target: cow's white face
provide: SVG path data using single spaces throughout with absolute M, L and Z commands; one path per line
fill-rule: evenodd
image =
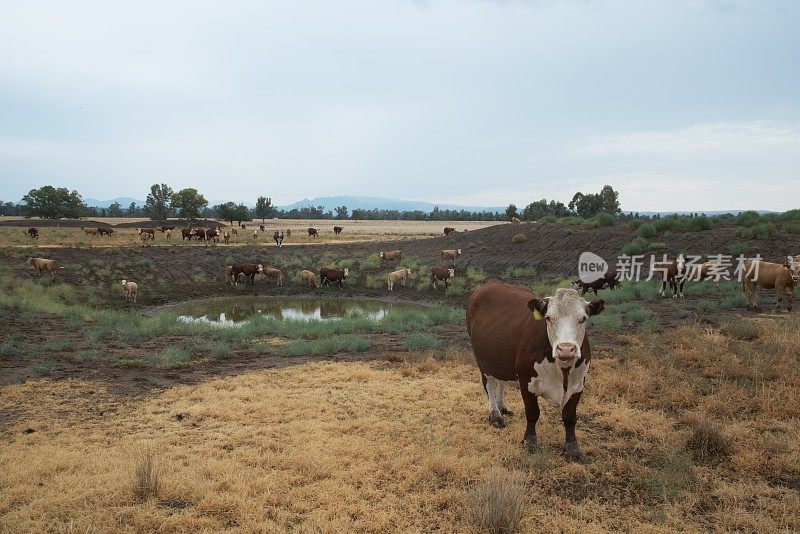
M 380 252 L 379 257 L 381 258 L 379 259 L 384 259 L 384 252 Z
M 455 269 L 451 268 L 449 270 L 448 268 L 449 277 L 452 278 L 454 277 L 454 270 Z
M 604 308 L 604 300 L 598 299 L 590 302 L 580 297 L 574 289 L 561 288 L 556 291 L 555 296 L 542 299 L 536 298 L 530 300 L 527 305 L 531 311 L 541 315 L 546 324 L 548 338 L 552 347 L 552 356 L 561 368 L 570 368 L 581 356 L 581 346 L 585 337 L 586 323 L 589 316 L 602 312 Z
M 263 274 L 263 266 L 262 264 L 258 264 L 257 268 L 257 272 Z
M 127 280 L 122 280 L 121 282 L 123 286 L 124 287 L 127 282 Z
M 346 268 L 344 270 L 344 277 L 346 278 L 349 274 L 349 270 L 350 269 Z
M 409 268 L 408 268 L 405 270 L 407 275 L 410 276 L 412 274 L 412 270 Z
M 789 269 L 793 282 L 796 283 L 800 282 L 800 256 L 787 256 L 786 265 Z
M 456 251 L 459 256 L 462 252 L 461 249 L 457 249 L 457 251 Z

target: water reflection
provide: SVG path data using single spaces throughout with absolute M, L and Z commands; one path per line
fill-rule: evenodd
M 212 323 L 227 326 L 236 326 L 245 322 L 250 318 L 257 315 L 273 317 L 278 320 L 294 319 L 305 320 L 337 320 L 354 313 L 377 319 L 382 317 L 390 310 L 416 308 L 414 304 L 369 300 L 346 299 L 281 298 L 243 297 L 234 299 L 230 298 L 211 299 L 178 305 L 169 308 L 178 314 L 180 320 L 188 322 L 199 322 Z

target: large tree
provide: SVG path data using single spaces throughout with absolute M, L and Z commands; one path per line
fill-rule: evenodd
M 505 212 L 506 218 L 511 221 L 514 217 L 518 217 L 518 213 L 517 208 L 513 203 L 506 208 Z
M 245 221 L 250 219 L 249 208 L 243 204 L 236 204 L 233 202 L 226 202 L 226 203 L 214 206 L 214 209 L 217 213 L 219 218 L 229 222 L 232 226 L 234 221 L 240 222 Z
M 257 200 L 255 208 L 255 215 L 262 219 L 262 223 L 264 222 L 265 218 L 269 217 L 272 213 L 274 209 L 271 202 L 271 198 L 260 196 Z
M 108 208 L 108 217 L 123 217 L 123 210 L 119 202 L 113 202 Z
M 166 220 L 170 214 L 170 204 L 173 194 L 173 190 L 165 184 L 155 184 L 151 186 L 151 191 L 148 195 L 143 210 L 145 214 L 153 220 Z
M 613 189 L 610 185 L 605 185 L 601 190 L 599 196 L 601 199 L 602 207 L 602 211 L 614 215 L 620 214 L 621 210 L 618 198 L 619 198 L 619 193 Z
M 86 207 L 77 191 L 70 191 L 66 188 L 56 188 L 52 186 L 44 186 L 38 189 L 33 189 L 23 197 L 22 202 L 23 213 L 27 216 L 36 216 L 48 219 L 56 219 L 67 218 L 76 219 L 81 217 Z
M 209 204 L 203 195 L 199 193 L 197 189 L 193 188 L 185 188 L 173 194 L 171 198 L 171 204 L 172 208 L 177 210 L 180 217 L 192 220 L 196 219 L 200 214 L 201 210 Z
M 345 206 L 340 206 L 335 208 L 335 212 L 336 212 L 335 218 L 338 220 L 346 220 L 348 217 L 348 208 Z

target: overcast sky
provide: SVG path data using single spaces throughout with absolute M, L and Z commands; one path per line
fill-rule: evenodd
M 195 186 L 210 200 L 228 199 L 253 202 L 258 195 L 270 196 L 277 205 L 322 195 L 380 196 L 477 205 L 522 205 L 546 196 L 567 202 L 575 191 L 592 192 L 607 183 L 619 190 L 625 210 L 787 209 L 800 207 L 800 0 L 502 0 L 415 0 L 251 2 L 158 1 L 110 2 L 4 0 L 0 4 L 0 199 L 17 200 L 31 188 L 49 184 L 76 189 L 86 198 L 145 197 L 151 183 L 164 182 L 176 189 Z

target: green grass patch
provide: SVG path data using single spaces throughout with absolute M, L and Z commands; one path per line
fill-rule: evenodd
M 466 287 L 466 279 L 462 277 L 455 277 L 450 280 L 449 286 L 445 289 L 445 294 L 449 296 L 454 296 L 461 295 L 465 291 Z
M 765 239 L 775 234 L 777 231 L 776 227 L 771 223 L 762 223 L 751 226 L 737 229 L 737 236 L 743 239 L 756 240 L 760 240 Z
M 522 233 L 514 234 L 512 238 L 512 243 L 517 244 L 519 244 L 524 243 L 528 241 L 528 239 L 526 235 Z
M 647 223 L 640 225 L 636 231 L 636 236 L 643 238 L 649 238 L 655 236 L 657 233 L 656 227 L 654 225 Z
M 372 270 L 380 268 L 381 264 L 380 257 L 378 253 L 372 254 L 362 261 L 361 261 L 359 265 L 361 270 Z
M 275 350 L 276 354 L 286 357 L 293 357 L 311 355 L 329 355 L 341 352 L 362 352 L 368 350 L 371 345 L 369 340 L 361 336 L 353 334 L 349 334 L 314 340 L 297 340 L 285 345 L 279 347 Z
M 502 279 L 531 278 L 537 276 L 537 271 L 535 267 L 529 266 L 524 267 L 512 267 L 506 268 L 503 272 L 501 276 Z
M 476 286 L 482 284 L 487 280 L 488 276 L 485 271 L 481 268 L 469 267 L 466 272 L 466 277 L 472 286 Z
M 638 237 L 631 242 L 625 245 L 622 249 L 622 254 L 629 256 L 640 255 L 644 253 L 647 249 L 648 244 L 646 240 L 640 237 Z
M 406 349 L 412 351 L 421 351 L 429 349 L 437 348 L 440 344 L 439 340 L 435 337 L 421 332 L 417 332 L 411 334 L 406 337 L 403 344 Z

